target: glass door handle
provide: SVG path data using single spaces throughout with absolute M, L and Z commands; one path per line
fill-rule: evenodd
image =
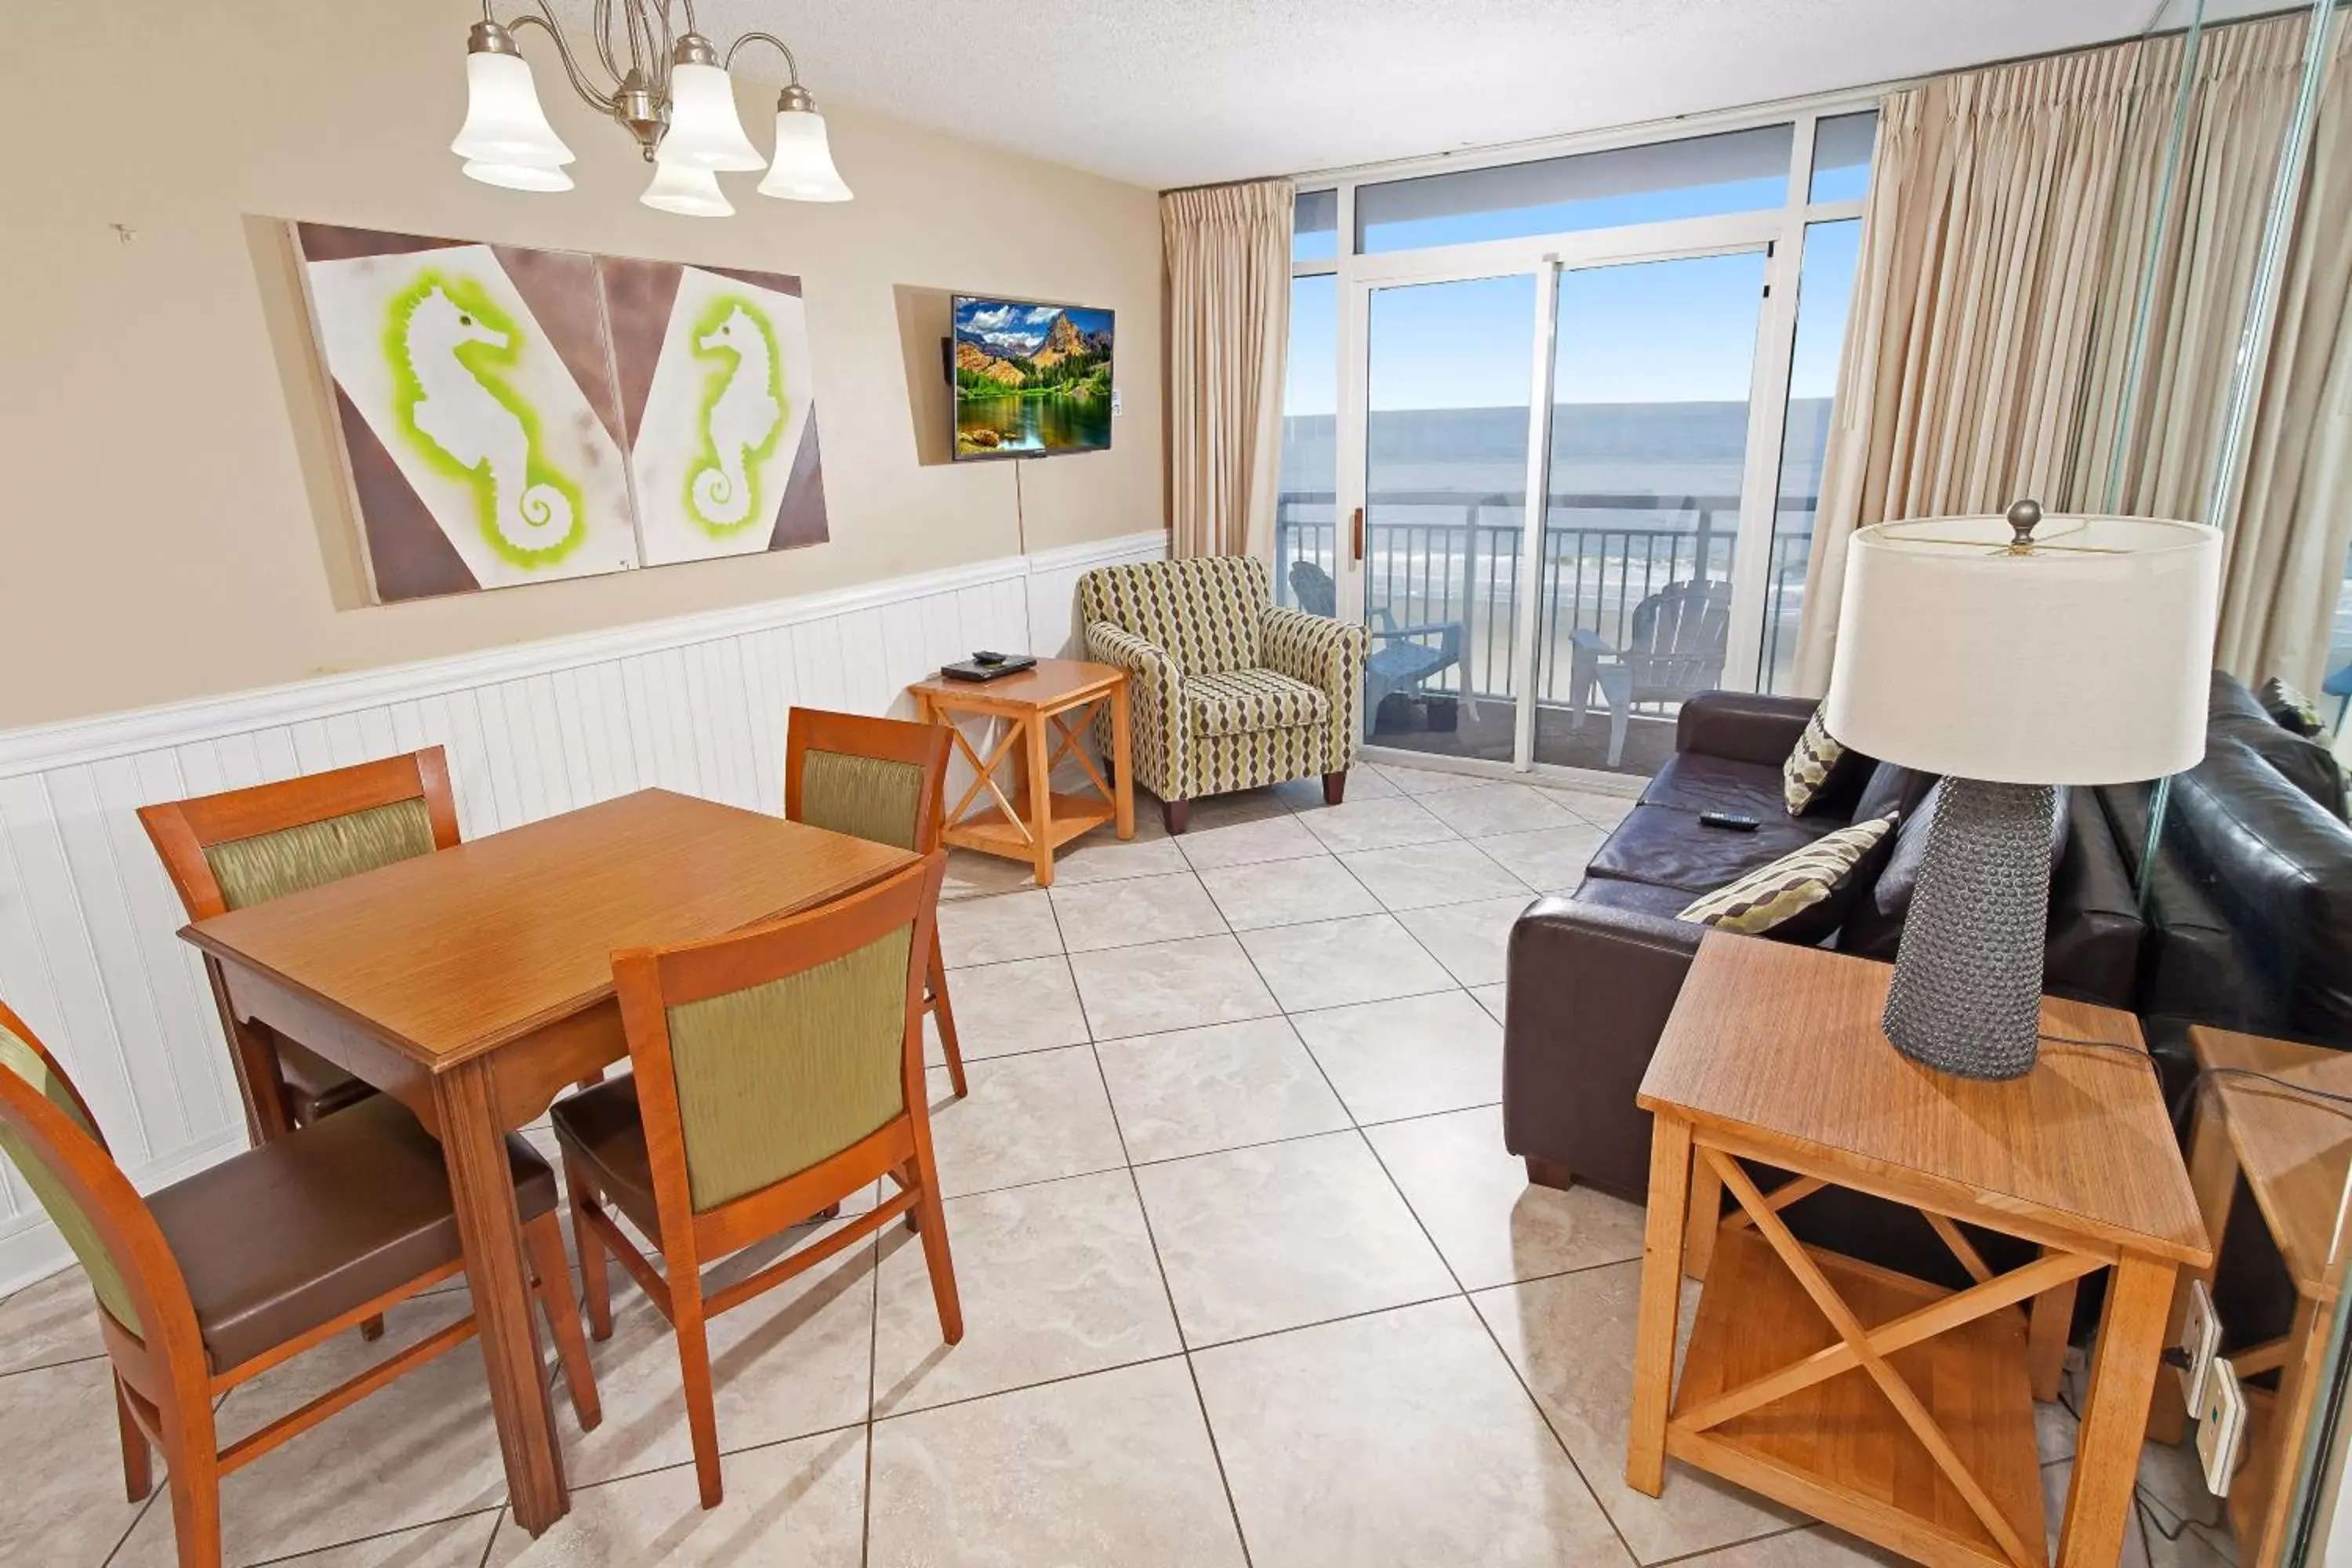
M 1351 527 L 1351 560 L 1360 563 L 1364 559 L 1365 546 L 1365 510 L 1360 507 L 1353 510 Z

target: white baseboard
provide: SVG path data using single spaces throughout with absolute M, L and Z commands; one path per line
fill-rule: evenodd
M 144 1190 L 178 1179 L 244 1145 L 243 1121 L 226 1048 L 194 951 L 177 939 L 182 911 L 133 815 L 141 805 L 321 770 L 437 743 L 447 747 L 463 832 L 470 838 L 653 784 L 771 812 L 780 808 L 784 711 L 794 703 L 879 714 L 890 709 L 909 682 L 980 647 L 1056 653 L 1070 646 L 1074 584 L 1090 567 L 1164 556 L 1167 535 L 1155 531 L 827 592 L 89 719 L 0 732 L 0 995 L 43 1037 L 80 1087 L 128 1175 Z M 0 1292 L 49 1272 L 68 1256 L 16 1172 L 0 1160 Z

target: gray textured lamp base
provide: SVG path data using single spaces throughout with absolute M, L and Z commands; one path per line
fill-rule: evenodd
M 1941 785 L 1924 859 L 1903 931 L 1882 1026 L 1888 1038 L 1906 1057 L 1943 1071 L 1984 1080 L 2018 1078 L 2032 1070 L 2037 1058 L 2055 792 L 2051 786 L 2005 784 L 1948 777 Z

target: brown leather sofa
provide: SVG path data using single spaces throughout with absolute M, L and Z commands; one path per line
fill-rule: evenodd
M 1528 1161 L 1531 1180 L 1557 1186 L 1580 1182 L 1639 1202 L 1647 1184 L 1650 1120 L 1634 1097 L 1704 930 L 1675 917 L 1691 900 L 1849 822 L 1890 815 L 1899 823 L 1886 847 L 1860 868 L 1852 904 L 1832 914 L 1836 931 L 1800 931 L 1797 936 L 1891 959 L 1932 814 L 1932 777 L 1858 758 L 1832 779 L 1829 796 L 1803 817 L 1790 817 L 1781 800 L 1781 766 L 1814 708 L 1813 700 L 1714 691 L 1684 703 L 1675 753 L 1594 858 L 1573 895 L 1540 899 L 1520 916 L 1510 939 L 1503 1112 L 1507 1147 Z M 2053 834 L 2054 872 L 2046 980 L 2051 990 L 2115 1005 L 2132 1005 L 2144 930 L 2127 869 L 2091 792 L 2065 792 Z M 1763 826 L 1751 835 L 1701 826 L 1704 809 L 1758 816 Z M 1796 1213 L 1834 1207 L 1811 1199 Z

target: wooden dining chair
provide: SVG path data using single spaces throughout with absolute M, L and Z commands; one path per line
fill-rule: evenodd
M 953 742 L 946 727 L 795 707 L 788 714 L 785 814 L 788 819 L 928 855 L 939 846 L 945 773 Z M 925 1005 L 934 1017 L 955 1097 L 967 1095 L 967 1079 L 936 929 L 927 961 Z
M 676 1331 L 701 1504 L 711 1509 L 722 1497 L 706 1321 L 781 1284 L 906 1215 L 917 1219 L 945 1341 L 959 1342 L 963 1326 L 935 1172 L 925 1087 L 922 984 L 945 855 L 934 849 L 922 862 L 866 889 L 767 926 L 694 943 L 616 953 L 613 970 L 634 1073 L 558 1102 L 551 1114 L 564 1163 L 591 1332 L 601 1341 L 613 1331 L 604 1253 L 616 1258 Z M 814 1218 L 887 1173 L 899 1189 L 877 1206 L 723 1288 L 705 1292 L 703 1266 Z M 659 1272 L 614 1221 L 608 1204 L 654 1243 L 663 1260 Z
M 377 1096 L 142 1197 L 114 1162 L 86 1101 L 22 1018 L 0 1004 L 0 1146 L 79 1259 L 96 1296 L 101 1337 L 111 1363 L 127 1497 L 138 1502 L 152 1489 L 151 1444 L 164 1455 L 181 1568 L 220 1568 L 222 1478 L 472 1337 L 473 1317 L 453 1322 L 226 1447 L 220 1446 L 213 1410 L 226 1391 L 462 1271 L 458 1230 L 439 1147 L 396 1102 Z M 553 1171 L 521 1138 L 507 1142 L 533 1289 L 551 1328 L 576 1417 L 584 1430 L 599 1425 L 601 1411 L 563 1255 Z
M 435 748 L 333 771 L 141 808 L 138 815 L 193 922 L 460 843 L 459 827 L 443 750 Z M 310 1125 L 376 1092 L 373 1089 L 292 1039 L 231 1018 L 213 960 L 205 960 L 233 1052 L 253 1138 L 259 1142 L 294 1127 Z

